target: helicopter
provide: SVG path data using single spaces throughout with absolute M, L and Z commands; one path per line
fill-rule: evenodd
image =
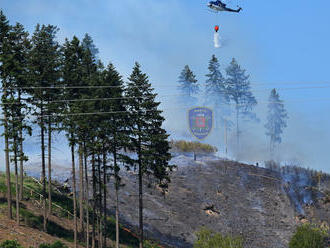
M 240 6 L 237 10 L 226 7 L 226 4 L 222 2 L 219 0 L 215 1 L 211 1 L 208 3 L 208 7 L 211 9 L 216 12 L 225 11 L 230 12 L 234 12 L 239 13 L 242 9 Z

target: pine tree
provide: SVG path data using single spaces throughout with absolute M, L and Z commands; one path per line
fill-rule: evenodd
M 84 50 L 82 47 L 78 38 L 74 36 L 72 41 L 66 41 L 63 47 L 63 80 L 65 85 L 72 88 L 67 88 L 64 94 L 69 99 L 75 100 L 82 98 L 82 94 L 79 90 L 71 87 L 84 86 L 83 76 L 83 72 L 82 59 L 84 55 Z M 67 102 L 65 110 L 66 117 L 63 118 L 63 126 L 67 133 L 67 137 L 71 148 L 72 172 L 73 187 L 72 188 L 73 193 L 74 231 L 74 243 L 77 248 L 77 217 L 76 184 L 75 161 L 75 148 L 79 140 L 79 120 L 83 117 L 74 115 L 74 113 L 80 113 L 81 109 L 81 102 L 77 101 L 78 102 Z
M 86 134 L 90 131 L 89 126 L 91 119 L 87 116 L 82 116 L 84 117 L 79 119 L 78 142 L 79 166 L 79 217 L 79 229 L 81 233 L 84 231 L 84 200 L 86 201 L 89 195 L 84 195 L 88 189 L 88 184 L 86 180 L 86 174 L 88 179 L 87 171 L 85 171 L 83 166 L 84 156 L 87 156 L 87 154 L 83 155 L 85 150 L 84 145 L 89 140 L 86 140 Z M 91 49 L 97 52 L 97 48 L 95 46 L 91 37 L 86 34 L 84 39 L 81 44 L 83 52 L 82 57 L 82 83 L 86 86 L 92 85 L 92 79 L 96 72 L 97 66 L 93 55 Z M 93 104 L 89 102 L 80 102 L 80 113 L 90 112 L 94 111 Z M 82 98 L 88 98 L 95 93 L 90 89 L 87 88 L 78 90 Z M 87 201 L 86 214 L 88 210 L 88 203 Z M 88 234 L 88 225 L 87 227 L 86 234 Z M 87 216 L 86 221 L 88 218 L 88 213 Z M 87 167 L 87 165 L 84 166 Z
M 41 163 L 42 169 L 41 178 L 43 187 L 42 190 L 44 214 L 44 231 L 47 231 L 47 216 L 46 197 L 47 199 L 46 190 L 46 180 L 45 143 L 45 133 L 47 129 L 46 125 L 48 121 L 49 135 L 51 135 L 51 125 L 52 119 L 43 117 L 44 115 L 53 111 L 55 109 L 48 104 L 54 96 L 50 94 L 50 90 L 45 90 L 39 87 L 52 87 L 60 80 L 60 61 L 59 44 L 55 41 L 55 37 L 58 30 L 57 26 L 47 25 L 48 26 L 38 24 L 32 37 L 32 48 L 29 57 L 29 63 L 30 79 L 32 86 L 40 88 L 33 89 L 29 92 L 31 95 L 31 103 L 35 108 L 34 115 L 38 116 L 36 121 L 40 128 L 41 137 Z M 49 181 L 51 174 L 51 169 L 50 158 L 49 161 Z M 49 139 L 49 145 L 51 145 L 51 139 Z M 51 156 L 50 151 L 48 156 Z
M 30 48 L 30 42 L 28 38 L 28 34 L 20 23 L 16 23 L 16 25 L 12 27 L 9 37 L 9 44 L 11 53 L 11 57 L 8 67 L 10 68 L 11 80 L 11 87 L 17 88 L 12 91 L 13 95 L 13 99 L 15 99 L 15 106 L 17 109 L 17 119 L 18 133 L 17 141 L 19 144 L 17 148 L 17 153 L 19 157 L 20 165 L 20 171 L 19 194 L 19 200 L 23 199 L 22 198 L 23 190 L 23 175 L 24 173 L 23 164 L 27 159 L 23 151 L 23 130 L 27 130 L 31 136 L 31 127 L 28 126 L 25 120 L 25 115 L 28 113 L 29 109 L 26 104 L 22 98 L 22 94 L 26 92 L 20 88 L 29 86 L 29 82 L 27 72 L 27 62 L 28 52 Z
M 158 179 L 161 186 L 165 188 L 169 180 L 169 174 L 168 174 L 172 167 L 168 163 L 171 157 L 169 153 L 169 145 L 167 140 L 168 136 L 165 130 L 161 127 L 164 120 L 158 107 L 160 103 L 155 101 L 156 94 L 154 94 L 146 74 L 142 73 L 140 69 L 140 65 L 136 63 L 130 76 L 126 91 L 126 96 L 128 100 L 127 109 L 129 112 L 129 125 L 131 150 L 137 152 L 137 159 L 131 159 L 131 164 L 138 167 L 139 197 L 139 239 L 140 237 L 139 247 L 143 248 L 143 179 L 144 175 L 152 175 Z
M 236 127 L 237 147 L 237 151 L 239 154 L 239 140 L 240 134 L 239 125 L 239 121 L 241 117 L 252 120 L 257 120 L 255 113 L 252 112 L 253 108 L 257 105 L 257 102 L 251 91 L 249 79 L 249 75 L 246 75 L 246 70 L 242 69 L 235 59 L 232 59 L 230 64 L 226 70 L 227 77 L 226 81 L 227 87 L 227 91 L 231 101 L 233 101 L 235 105 L 236 119 Z
M 284 107 L 283 101 L 281 100 L 279 95 L 276 90 L 277 89 L 273 89 L 270 94 L 269 98 L 268 109 L 267 122 L 265 125 L 266 130 L 267 128 L 266 135 L 270 137 L 270 152 L 272 157 L 274 150 L 276 144 L 280 144 L 282 140 L 281 136 L 283 132 L 283 129 L 288 126 L 287 125 L 286 121 L 288 117 L 288 115 Z
M 89 34 L 86 33 L 82 41 L 82 46 L 85 50 L 89 50 L 90 53 L 93 60 L 95 60 L 97 59 L 97 55 L 99 52 L 98 48 L 95 45 L 92 38 Z
M 113 161 L 113 166 L 112 166 L 114 178 L 116 201 L 116 247 L 119 248 L 119 207 L 118 200 L 119 202 L 118 193 L 119 189 L 122 185 L 121 184 L 121 179 L 119 175 L 120 168 L 119 163 L 120 161 L 124 161 L 127 157 L 120 153 L 119 154 L 120 149 L 126 147 L 128 139 L 127 133 L 125 131 L 126 124 L 128 120 L 125 111 L 125 104 L 123 96 L 124 87 L 123 82 L 121 77 L 112 64 L 109 64 L 107 68 L 103 71 L 103 79 L 104 85 L 111 86 L 111 90 L 106 90 L 102 96 L 108 98 L 113 98 L 113 100 L 108 101 L 105 103 L 103 103 L 103 111 L 114 112 L 118 112 L 118 113 L 109 115 L 109 119 L 106 121 L 105 126 L 101 129 L 106 133 L 108 137 L 109 151 L 112 155 Z
M 28 130 L 28 132 L 31 136 L 31 128 L 27 126 L 24 114 L 24 109 L 27 109 L 27 105 L 23 102 L 21 97 L 22 93 L 21 87 L 27 86 L 27 55 L 29 47 L 28 35 L 21 24 L 17 23 L 12 29 L 9 35 L 8 42 L 8 60 L 5 61 L 4 68 L 8 68 L 10 71 L 10 77 L 8 78 L 7 85 L 8 86 L 6 96 L 8 96 L 7 101 L 9 113 L 8 124 L 8 129 L 7 129 L 10 142 L 10 150 L 13 154 L 12 161 L 14 162 L 15 174 L 16 198 L 16 217 L 17 223 L 19 226 L 19 210 L 23 189 L 23 162 L 27 159 L 24 154 L 23 149 L 23 130 Z M 20 160 L 20 179 L 19 181 L 18 168 L 18 160 Z
M 9 53 L 8 44 L 8 38 L 11 27 L 7 19 L 2 10 L 0 10 L 0 57 L 0 75 L 1 77 L 3 94 L 1 98 L 2 102 L 2 109 L 4 117 L 2 121 L 2 125 L 4 126 L 4 131 L 3 135 L 5 140 L 5 154 L 6 176 L 7 198 L 8 209 L 7 207 L 7 214 L 8 218 L 12 219 L 12 196 L 11 187 L 10 172 L 9 151 L 8 122 L 7 93 L 7 87 L 8 87 L 7 83 L 9 76 L 9 71 L 6 67 L 6 60 L 8 60 L 8 51 Z
M 82 154 L 85 166 L 81 169 L 81 163 L 79 163 L 80 187 L 84 188 L 84 193 L 86 220 L 86 247 L 89 247 L 89 182 L 87 161 L 89 156 L 94 153 L 94 143 L 93 143 L 96 133 L 95 126 L 97 126 L 97 120 L 92 116 L 87 115 L 79 119 L 78 141 L 79 145 L 79 157 L 80 162 Z M 92 53 L 91 52 L 89 47 L 95 47 L 92 42 L 91 38 L 89 38 L 87 43 L 85 39 L 82 42 L 83 53 L 82 62 L 82 82 L 87 86 L 99 85 L 99 77 L 98 66 Z M 87 101 L 85 102 L 80 102 L 80 109 L 81 113 L 99 112 L 96 108 L 95 101 Z M 98 98 L 93 88 L 86 88 L 78 90 L 82 98 Z M 93 228 L 92 243 L 95 247 L 94 218 L 95 208 L 93 204 L 92 217 L 93 215 Z M 83 219 L 83 215 L 81 193 L 80 196 L 80 226 Z M 93 161 L 92 163 L 92 172 L 95 169 Z M 95 178 L 93 175 L 92 181 L 94 187 Z M 84 180 L 80 177 L 84 174 Z M 87 47 L 86 43 L 90 44 Z M 95 202 L 94 197 L 92 202 Z M 93 195 L 95 189 L 93 188 Z
M 99 242 L 101 242 L 102 246 L 106 246 L 106 234 L 107 232 L 105 222 L 107 218 L 106 203 L 107 205 L 107 197 L 108 189 L 107 191 L 108 178 L 110 177 L 109 170 L 112 166 L 109 165 L 109 160 L 108 155 L 110 152 L 111 141 L 112 143 L 111 128 L 115 121 L 111 114 L 102 114 L 94 117 L 97 122 L 97 129 L 95 133 L 97 142 L 95 145 L 97 156 L 97 168 L 96 166 L 98 192 L 97 197 L 97 203 L 99 216 L 98 217 Z M 111 100 L 119 89 L 113 87 L 115 78 L 113 78 L 114 67 L 110 64 L 106 70 L 100 62 L 99 63 L 98 77 L 97 84 L 106 87 L 110 86 L 114 88 L 98 88 L 94 90 L 94 98 L 107 99 L 106 101 L 96 99 L 94 108 L 101 112 L 112 112 L 116 110 L 115 104 L 117 99 Z
M 8 136 L 10 141 L 9 144 L 9 151 L 12 152 L 11 162 L 14 162 L 15 185 L 15 187 L 16 193 L 15 191 L 16 199 L 16 220 L 18 226 L 20 223 L 20 218 L 19 211 L 20 207 L 19 192 L 19 183 L 18 166 L 19 144 L 19 132 L 20 126 L 19 128 L 20 123 L 19 114 L 19 105 L 16 98 L 15 97 L 15 93 L 13 90 L 9 90 L 9 97 L 7 102 L 5 102 L 11 106 L 7 107 L 9 108 L 10 117 L 8 119 Z
M 192 71 L 190 69 L 188 65 L 186 65 L 180 74 L 178 82 L 179 82 L 178 90 L 183 94 L 180 98 L 180 102 L 183 106 L 188 107 L 189 107 L 197 103 L 197 99 L 196 95 L 198 94 L 200 90 L 199 85 L 197 82 L 196 77 Z
M 230 102 L 229 96 L 227 93 L 226 81 L 222 74 L 220 70 L 220 65 L 217 58 L 213 54 L 208 67 L 209 72 L 210 73 L 206 74 L 207 79 L 205 85 L 205 103 L 210 105 L 214 107 L 214 111 L 216 116 L 217 126 L 218 126 L 222 123 L 226 116 L 230 115 L 229 106 L 229 100 Z

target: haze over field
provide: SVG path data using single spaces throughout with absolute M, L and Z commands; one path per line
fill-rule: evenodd
M 268 95 L 272 88 L 278 88 L 289 115 L 288 128 L 284 131 L 279 160 L 298 163 L 316 169 L 330 172 L 328 149 L 330 142 L 329 126 L 330 92 L 329 64 L 330 50 L 328 46 L 330 39 L 330 33 L 325 26 L 330 20 L 328 13 L 330 3 L 324 0 L 315 3 L 305 0 L 266 2 L 254 1 L 237 1 L 243 8 L 241 15 L 227 14 L 216 15 L 206 11 L 206 1 L 171 0 L 167 1 L 148 0 L 139 3 L 135 0 L 117 1 L 64 1 L 48 1 L 34 0 L 26 2 L 21 0 L 16 1 L 2 0 L 1 6 L 11 22 L 17 21 L 23 24 L 31 35 L 37 23 L 57 25 L 60 29 L 58 38 L 62 43 L 67 36 L 70 40 L 74 34 L 81 38 L 86 32 L 90 34 L 100 51 L 99 56 L 105 63 L 112 62 L 126 80 L 135 61 L 139 61 L 150 77 L 150 81 L 158 92 L 166 120 L 165 127 L 174 139 L 194 139 L 189 132 L 186 114 L 174 103 L 178 97 L 177 82 L 180 72 L 187 63 L 197 76 L 200 84 L 204 84 L 209 60 L 214 53 L 219 60 L 223 71 L 234 56 L 250 76 L 251 85 L 258 102 L 256 112 L 260 122 L 243 125 L 242 145 L 245 149 L 240 160 L 254 162 L 267 159 L 267 140 L 264 127 Z M 59 134 L 54 145 L 54 160 L 60 164 L 69 164 L 70 158 L 65 137 Z M 36 161 L 39 153 L 38 136 L 38 129 L 35 128 L 34 137 L 26 139 L 28 153 L 32 162 Z M 222 157 L 224 151 L 223 140 L 223 127 L 214 129 L 205 142 L 218 146 Z M 214 25 L 220 25 L 219 32 L 225 43 L 223 48 L 215 49 L 213 42 Z M 234 131 L 229 135 L 229 142 L 234 141 Z M 0 165 L 3 169 L 3 153 L 0 153 Z M 198 105 L 203 105 L 205 97 L 201 96 Z M 0 146 L 3 151 L 3 141 Z

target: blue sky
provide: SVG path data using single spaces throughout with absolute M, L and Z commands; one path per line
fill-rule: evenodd
M 82 38 L 85 33 L 91 34 L 100 52 L 99 56 L 105 63 L 112 62 L 124 77 L 128 76 L 135 61 L 139 61 L 159 94 L 164 107 L 169 129 L 176 130 L 177 126 L 173 124 L 177 118 L 170 109 L 174 107 L 172 95 L 176 93 L 177 78 L 184 65 L 189 64 L 202 85 L 207 69 L 207 63 L 213 53 L 217 56 L 224 68 L 234 56 L 251 76 L 251 83 L 257 98 L 260 103 L 256 110 L 262 122 L 258 124 L 247 126 L 246 143 L 253 139 L 253 156 L 247 156 L 247 160 L 257 160 L 263 157 L 256 154 L 262 153 L 266 140 L 264 136 L 263 122 L 265 117 L 266 101 L 271 87 L 278 87 L 281 97 L 286 103 L 290 118 L 283 142 L 283 151 L 288 154 L 282 159 L 287 160 L 298 158 L 302 159 L 305 166 L 330 172 L 328 150 L 330 146 L 329 119 L 330 100 L 320 100 L 320 98 L 329 98 L 330 87 L 295 90 L 286 90 L 290 87 L 317 86 L 325 82 L 330 83 L 329 69 L 330 48 L 330 16 L 327 12 L 330 8 L 330 1 L 324 0 L 315 1 L 299 0 L 283 1 L 231 0 L 229 4 L 234 8 L 238 4 L 243 6 L 243 11 L 239 14 L 226 13 L 214 14 L 207 11 L 205 0 L 146 0 L 142 1 L 132 0 L 102 0 L 98 1 L 84 0 L 28 0 L 1 0 L 1 7 L 11 22 L 21 22 L 31 34 L 37 23 L 57 25 L 60 29 L 58 39 L 62 42 L 65 37 L 71 38 L 75 35 Z M 218 50 L 213 47 L 213 26 L 219 24 L 223 47 Z M 209 138 L 210 143 L 217 142 L 216 134 Z M 184 125 L 185 118 L 181 120 L 180 125 Z

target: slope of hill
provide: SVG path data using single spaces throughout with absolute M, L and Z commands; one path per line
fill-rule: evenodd
M 172 181 L 165 196 L 147 180 L 145 182 L 144 211 L 147 235 L 161 241 L 165 244 L 175 247 L 191 247 L 196 237 L 194 233 L 202 227 L 206 227 L 219 232 L 242 236 L 245 241 L 245 247 L 272 248 L 286 248 L 290 238 L 298 224 L 312 219 L 318 223 L 329 226 L 330 214 L 330 203 L 325 194 L 320 192 L 315 189 L 313 180 L 301 182 L 305 175 L 302 171 L 297 170 L 297 179 L 286 176 L 280 172 L 249 165 L 223 160 L 204 162 L 194 162 L 191 158 L 181 157 L 178 161 L 178 170 L 172 174 Z M 134 229 L 138 223 L 136 174 L 133 172 L 124 174 L 123 182 L 126 186 L 120 191 L 120 208 L 122 220 Z M 325 190 L 330 188 L 330 180 L 328 176 L 321 181 L 320 187 Z M 110 196 L 109 204 L 113 204 L 114 195 Z
M 195 161 L 191 158 L 183 156 L 177 156 L 171 161 L 178 165 L 178 169 L 172 174 L 172 181 L 165 195 L 155 186 L 154 182 L 150 179 L 144 181 L 144 211 L 146 236 L 170 247 L 191 247 L 196 238 L 195 234 L 200 228 L 205 227 L 224 234 L 241 235 L 245 241 L 245 247 L 272 248 L 285 248 L 297 226 L 309 220 L 329 227 L 330 219 L 330 176 L 295 167 L 281 168 L 273 166 L 269 169 L 223 160 L 213 157 L 204 157 L 199 161 Z M 72 199 L 54 192 L 53 201 L 59 208 L 50 219 L 51 227 L 49 234 L 42 232 L 42 215 L 38 201 L 38 197 L 31 197 L 22 202 L 21 219 L 23 224 L 18 228 L 14 221 L 9 221 L 5 216 L 5 209 L 6 205 L 4 195 L 0 195 L 0 241 L 7 239 L 16 239 L 25 247 L 37 247 L 42 243 L 49 243 L 59 240 L 72 248 L 73 222 L 69 215 L 72 208 Z M 120 219 L 124 226 L 129 227 L 121 229 L 122 247 L 137 247 L 138 243 L 136 237 L 128 230 L 137 231 L 138 221 L 137 190 L 137 174 L 133 172 L 122 173 L 124 187 L 120 191 Z M 108 184 L 110 196 L 108 202 L 110 212 L 114 213 L 114 196 L 113 181 Z M 27 177 L 24 185 L 36 191 L 41 191 L 37 181 Z M 113 243 L 114 233 L 113 220 L 109 218 L 109 244 Z M 4 176 L 0 177 L 0 193 L 5 191 Z M 63 178 L 62 172 L 56 171 L 58 177 Z M 33 193 L 27 190 L 26 195 Z
M 20 226 L 17 225 L 15 220 L 9 220 L 6 215 L 7 213 L 7 202 L 4 194 L 6 190 L 4 174 L 0 174 L 0 243 L 6 240 L 15 240 L 24 247 L 33 247 L 37 248 L 40 244 L 53 243 L 56 241 L 60 241 L 69 247 L 74 247 L 73 240 L 73 236 L 74 224 L 72 216 L 72 207 L 73 203 L 71 198 L 67 195 L 54 191 L 52 195 L 53 203 L 52 213 L 49 217 L 47 229 L 47 233 L 43 232 L 43 214 L 42 205 L 40 199 L 40 195 L 41 187 L 37 180 L 30 177 L 26 177 L 24 183 L 24 199 L 20 205 Z M 121 226 L 120 229 L 120 247 L 127 248 L 138 247 L 138 236 L 125 227 Z M 108 230 L 107 243 L 112 247 L 114 246 L 115 232 L 114 219 L 110 215 L 107 221 Z M 149 247 L 159 248 L 160 246 L 150 243 Z M 15 208 L 13 206 L 13 217 L 16 213 Z M 77 247 L 84 247 L 86 246 L 82 243 Z M 13 184 L 12 185 L 12 192 L 15 193 Z M 15 207 L 15 202 L 13 198 L 13 205 Z M 14 179 L 12 178 L 12 183 Z

